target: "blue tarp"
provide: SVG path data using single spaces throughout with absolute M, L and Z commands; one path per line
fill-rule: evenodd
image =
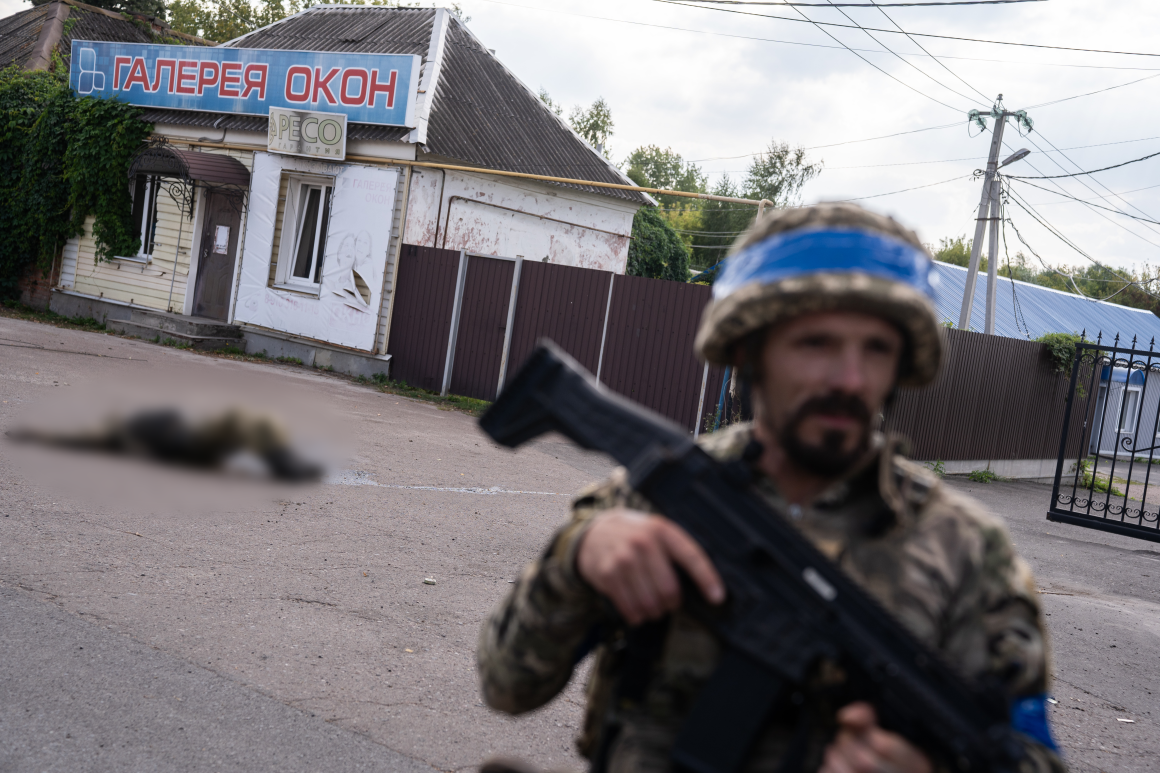
M 1103 343 L 1110 343 L 1116 334 L 1120 335 L 1121 346 L 1129 346 L 1134 335 L 1138 338 L 1138 347 L 1146 349 L 1153 338 L 1160 339 L 1160 318 L 1149 311 L 1130 308 L 1112 303 L 1089 300 L 1079 296 L 1023 282 L 1000 278 L 996 295 L 995 334 L 1027 340 L 1052 332 L 1080 333 L 1085 330 L 1089 340 L 1094 340 L 1098 332 L 1103 332 Z M 935 288 L 937 312 L 942 320 L 958 324 L 967 273 L 966 268 L 935 262 L 938 283 Z M 984 329 L 987 283 L 986 275 L 980 273 L 976 286 L 970 328 L 981 333 Z M 1016 318 L 1016 298 L 1021 315 Z

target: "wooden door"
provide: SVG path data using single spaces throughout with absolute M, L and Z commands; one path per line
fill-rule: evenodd
M 206 194 L 205 213 L 194 293 L 193 315 L 227 321 L 235 259 L 239 235 L 242 200 L 240 196 L 211 191 Z

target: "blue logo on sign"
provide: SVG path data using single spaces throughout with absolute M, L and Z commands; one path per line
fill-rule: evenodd
M 103 91 L 105 87 L 105 74 L 97 70 L 97 61 L 96 52 L 90 48 L 82 48 L 77 51 L 76 61 L 79 72 L 79 77 L 76 90 L 79 94 L 86 95 L 96 91 Z

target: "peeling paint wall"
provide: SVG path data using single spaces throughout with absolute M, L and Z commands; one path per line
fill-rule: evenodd
M 404 237 L 404 243 L 535 260 L 547 259 L 549 263 L 625 273 L 633 217 L 639 205 L 535 181 L 430 169 L 415 169 L 411 184 Z

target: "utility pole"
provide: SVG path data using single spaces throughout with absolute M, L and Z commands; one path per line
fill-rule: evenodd
M 1003 107 L 1001 93 L 989 115 L 995 119 L 991 146 L 982 190 L 958 327 L 963 330 L 970 328 L 970 323 L 984 236 L 989 232 L 988 254 L 989 258 L 987 295 L 984 333 L 994 335 L 995 302 L 998 277 L 998 238 L 1001 219 L 1000 184 L 999 169 L 1024 157 L 1029 152 L 1021 150 L 999 164 L 999 158 L 1005 126 L 1009 117 L 1014 117 L 1030 131 L 1032 124 L 1025 111 L 1008 111 Z M 982 127 L 986 127 L 984 115 L 973 109 L 968 115 L 970 119 Z

